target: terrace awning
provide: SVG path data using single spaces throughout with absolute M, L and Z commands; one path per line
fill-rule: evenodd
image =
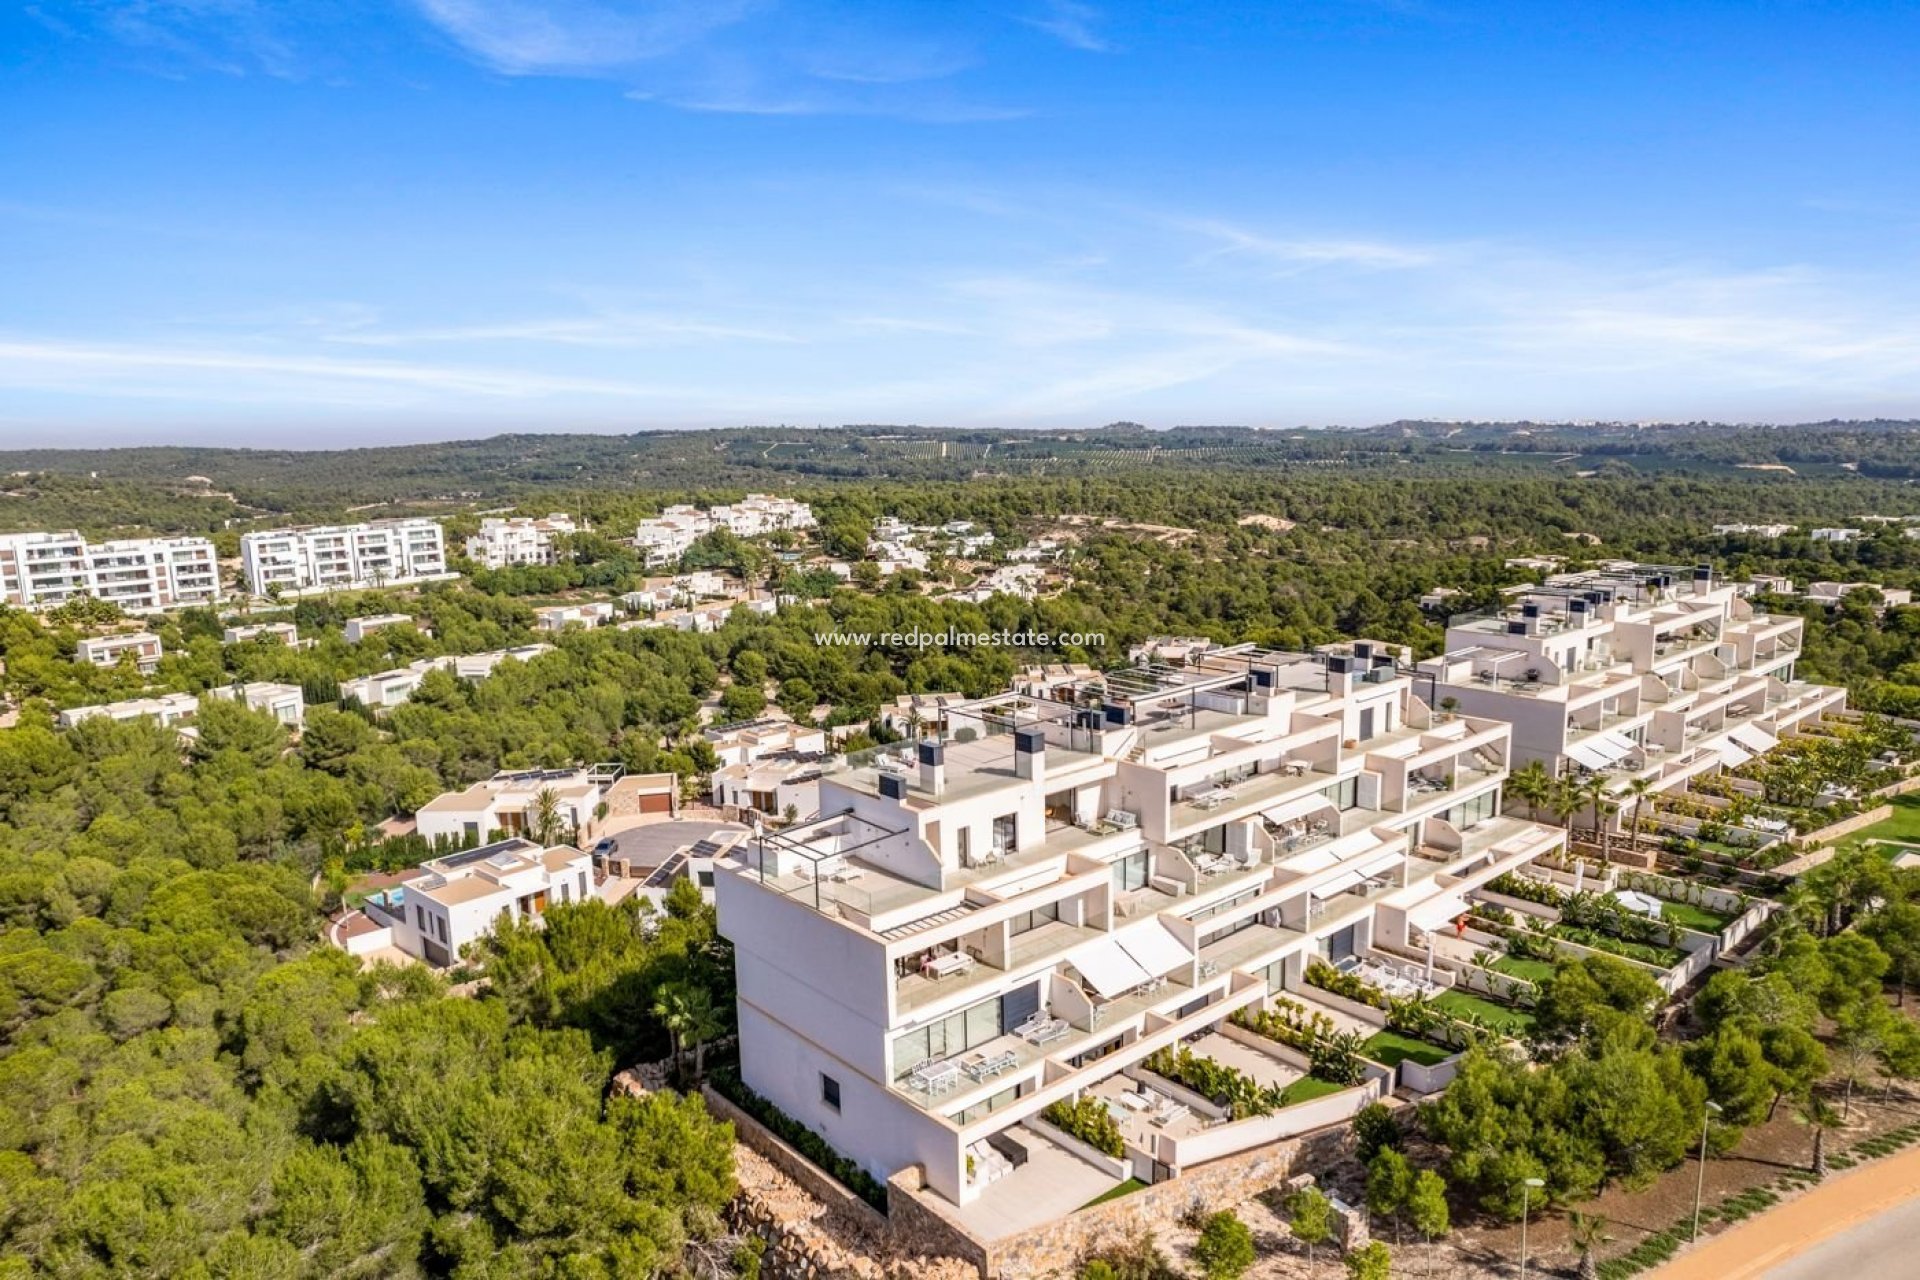
M 1594 740 L 1596 745 L 1615 762 L 1627 759 L 1637 750 L 1636 744 L 1630 739 L 1619 733 L 1609 731 L 1597 734 Z
M 1071 962 L 1099 996 L 1109 1000 L 1143 984 L 1155 976 L 1145 971 L 1113 938 L 1102 938 L 1072 956 Z
M 1398 850 L 1354 859 L 1348 869 L 1333 878 L 1326 884 L 1311 891 L 1312 896 L 1324 899 L 1346 891 L 1385 870 L 1392 868 L 1402 861 L 1403 856 Z
M 1585 768 L 1596 771 L 1606 769 L 1611 762 L 1590 739 L 1568 745 L 1565 753 L 1568 758 Z
M 1409 910 L 1407 920 L 1413 928 L 1426 932 L 1431 932 L 1449 924 L 1467 911 L 1467 904 L 1462 894 L 1455 892 L 1447 892 L 1421 903 Z
M 1151 977 L 1163 976 L 1192 963 L 1194 955 L 1163 922 L 1157 920 L 1120 934 L 1116 939 L 1125 954 Z
M 1729 769 L 1736 768 L 1753 758 L 1753 753 L 1730 741 L 1715 748 L 1722 766 Z
M 1263 811 L 1261 815 L 1268 822 L 1279 825 L 1302 818 L 1321 810 L 1335 807 L 1325 795 L 1316 791 L 1290 800 L 1273 808 Z
M 1748 724 L 1735 727 L 1729 735 L 1732 741 L 1757 755 L 1764 755 L 1779 745 L 1779 739 L 1758 725 Z

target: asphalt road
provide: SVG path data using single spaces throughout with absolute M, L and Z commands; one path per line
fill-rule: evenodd
M 1875 1280 L 1907 1280 L 1920 1274 L 1920 1197 L 1898 1205 L 1762 1273 L 1770 1280 Z
M 746 829 L 737 824 L 708 820 L 655 822 L 625 830 L 611 837 L 617 842 L 620 855 L 631 859 L 635 866 L 657 867 L 676 849 L 696 842 L 715 832 L 737 831 Z

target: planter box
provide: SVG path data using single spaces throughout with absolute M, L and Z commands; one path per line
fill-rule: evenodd
M 1131 1176 L 1131 1162 L 1124 1157 L 1111 1157 L 1088 1143 L 1060 1129 L 1036 1115 L 1023 1122 L 1024 1126 L 1049 1141 L 1071 1152 L 1089 1164 L 1122 1179 Z

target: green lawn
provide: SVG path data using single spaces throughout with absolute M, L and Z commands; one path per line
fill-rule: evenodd
M 1550 961 L 1507 955 L 1503 955 L 1492 964 L 1493 971 L 1537 984 L 1553 976 L 1556 967 Z
M 1282 1105 L 1290 1106 L 1341 1091 L 1352 1086 L 1343 1085 L 1308 1075 L 1287 1086 L 1285 1090 Z
M 1856 833 L 1856 839 L 1920 842 L 1920 795 L 1911 794 L 1894 798 L 1890 801 L 1893 811 L 1889 817 Z
M 1733 916 L 1691 904 L 1675 902 L 1662 899 L 1662 916 L 1666 922 L 1703 933 L 1716 934 L 1732 922 Z
M 1135 1178 L 1129 1178 L 1079 1207 L 1084 1209 L 1125 1196 L 1148 1185 Z
M 1434 999 L 1433 1005 L 1440 1010 L 1457 1015 L 1473 1014 L 1494 1029 L 1509 1035 L 1521 1035 L 1534 1024 L 1535 1018 L 1531 1012 L 1458 990 L 1449 990 Z
M 1411 1060 L 1422 1065 L 1432 1066 L 1452 1055 L 1454 1051 L 1429 1042 L 1390 1030 L 1383 1030 L 1370 1037 L 1362 1048 L 1363 1055 L 1388 1067 L 1397 1067 L 1401 1061 Z

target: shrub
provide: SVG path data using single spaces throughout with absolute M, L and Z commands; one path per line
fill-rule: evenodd
M 1400 1149 L 1404 1142 L 1404 1136 L 1391 1110 L 1382 1103 L 1374 1102 L 1361 1109 L 1354 1117 L 1353 1128 L 1360 1160 L 1364 1163 L 1370 1162 L 1379 1151 L 1385 1149 Z
M 887 1188 L 855 1162 L 841 1155 L 822 1137 L 752 1090 L 731 1069 L 713 1072 L 710 1079 L 717 1091 L 883 1214 L 887 1211 Z
M 1308 984 L 1351 1000 L 1385 1010 L 1389 1007 L 1389 999 L 1386 993 L 1373 986 L 1355 974 L 1343 973 L 1321 960 L 1317 959 L 1309 963 L 1305 973 L 1305 980 Z
M 1117 1122 L 1102 1100 L 1092 1095 L 1084 1095 L 1077 1100 L 1060 1099 L 1043 1110 L 1042 1117 L 1046 1122 L 1111 1157 L 1120 1158 L 1126 1153 L 1124 1139 Z
M 1284 1088 L 1261 1085 L 1245 1073 L 1181 1046 L 1176 1050 L 1167 1047 L 1156 1051 L 1143 1062 L 1146 1069 L 1181 1084 L 1227 1109 L 1234 1120 L 1267 1115 L 1284 1105 Z
M 1252 1233 L 1232 1211 L 1221 1211 L 1208 1218 L 1193 1249 L 1193 1257 L 1200 1265 L 1207 1280 L 1236 1280 L 1250 1268 L 1256 1257 Z

